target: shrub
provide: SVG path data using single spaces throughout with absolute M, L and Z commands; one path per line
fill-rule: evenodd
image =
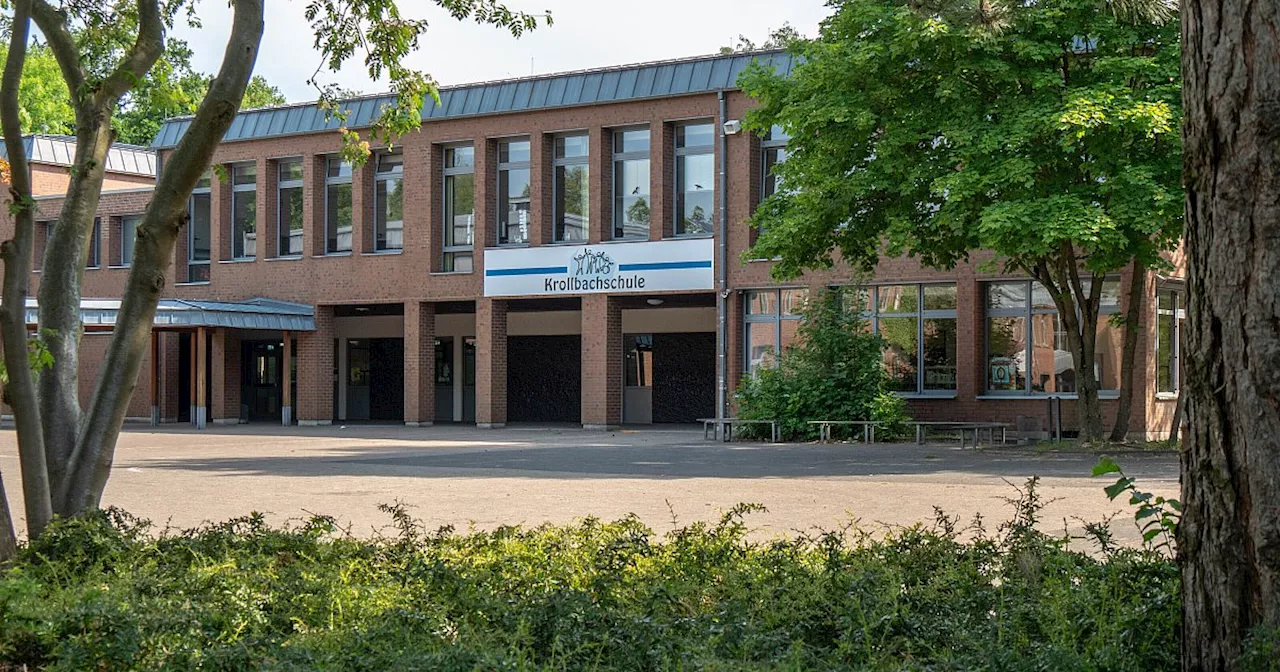
M 840 292 L 829 292 L 806 304 L 795 343 L 781 352 L 775 365 L 761 369 L 742 382 L 737 397 L 740 418 L 756 420 L 777 420 L 784 440 L 816 438 L 817 430 L 808 422 L 816 420 L 876 420 L 889 422 L 888 432 L 878 435 L 890 438 L 905 431 L 903 423 L 910 420 L 903 401 L 885 389 L 886 378 L 882 360 L 883 339 L 870 332 L 864 319 L 856 311 L 846 310 Z
M 633 516 L 609 523 L 589 518 L 569 526 L 505 527 L 489 532 L 425 531 L 399 508 L 390 508 L 398 531 L 391 537 L 362 540 L 336 533 L 329 518 L 274 529 L 255 516 L 180 533 L 143 534 L 124 518 L 103 516 L 52 525 L 40 547 L 59 549 L 57 558 L 28 547 L 15 566 L 0 574 L 0 667 L 53 669 L 492 670 L 678 670 L 867 669 L 1140 670 L 1177 669 L 1178 576 L 1172 560 L 1140 549 L 1111 549 L 1097 556 L 1068 550 L 1067 540 L 1036 532 L 1040 503 L 1033 484 L 1022 492 L 1012 521 L 991 532 L 976 524 L 965 529 L 941 513 L 932 525 L 897 529 L 877 538 L 854 529 L 762 542 L 750 541 L 745 517 L 760 507 L 739 506 L 716 522 L 688 524 L 660 537 Z M 72 547 L 86 538 L 99 540 L 79 550 Z

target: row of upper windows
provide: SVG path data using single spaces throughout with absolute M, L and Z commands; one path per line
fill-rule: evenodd
M 687 122 L 674 126 L 674 201 L 672 230 L 675 236 L 711 235 L 715 205 L 714 124 L 707 122 Z M 612 238 L 619 240 L 650 238 L 650 128 L 628 127 L 612 131 Z M 447 272 L 471 272 L 476 231 L 474 145 L 444 146 L 442 248 L 441 269 Z M 591 224 L 590 152 L 587 134 L 566 134 L 554 136 L 552 165 L 553 241 L 567 243 L 586 242 Z M 496 238 L 499 245 L 527 245 L 531 239 L 532 144 L 527 138 L 498 141 Z M 394 252 L 403 249 L 403 157 L 400 153 L 380 152 L 373 157 L 373 251 Z M 304 171 L 302 158 L 274 160 L 277 197 L 274 257 L 300 257 L 303 253 L 304 222 L 303 209 Z M 257 163 L 231 164 L 228 176 L 230 194 L 229 257 L 237 261 L 257 258 L 261 230 L 257 218 Z M 352 165 L 336 156 L 325 159 L 324 254 L 349 254 L 353 248 Z M 208 172 L 198 183 L 191 197 L 187 247 L 188 282 L 208 281 L 211 250 L 212 175 Z M 786 158 L 786 135 L 776 126 L 762 138 L 761 197 L 768 197 L 780 187 L 773 168 Z M 120 255 L 112 258 L 111 266 L 129 266 L 132 260 L 134 234 L 141 215 L 111 218 L 118 228 Z M 100 268 L 100 222 L 96 222 L 88 262 L 89 268 Z
M 715 204 L 714 125 L 707 122 L 688 122 L 675 125 L 673 234 L 677 236 L 711 235 Z M 612 130 L 612 238 L 620 240 L 650 238 L 650 131 L 646 126 Z M 475 166 L 474 145 L 443 146 L 443 206 L 441 271 L 470 273 L 476 237 Z M 591 224 L 590 152 L 587 134 L 566 134 L 554 136 L 552 162 L 552 233 L 554 242 L 586 242 Z M 532 161 L 530 140 L 520 138 L 497 141 L 495 240 L 500 245 L 527 245 L 531 239 L 531 207 Z M 373 252 L 395 252 L 403 248 L 403 159 L 400 154 L 383 152 L 374 155 Z M 334 156 L 325 161 L 324 254 L 349 254 L 353 249 L 352 165 Z M 303 254 L 303 168 L 301 159 L 277 159 L 276 257 L 294 257 Z M 231 258 L 248 260 L 257 257 L 260 230 L 257 220 L 257 165 L 249 162 L 230 166 L 231 196 Z M 190 281 L 207 280 L 210 255 L 209 178 L 193 192 L 189 251 Z M 772 167 L 785 158 L 785 134 L 774 128 L 763 141 L 762 193 L 767 196 L 776 190 Z

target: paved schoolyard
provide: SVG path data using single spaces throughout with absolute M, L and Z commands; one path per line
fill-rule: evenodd
M 1129 508 L 1104 498 L 1104 480 L 1088 478 L 1096 456 L 963 450 L 954 445 L 777 445 L 706 442 L 698 429 L 640 429 L 632 431 L 590 432 L 572 428 L 522 427 L 492 430 L 447 426 L 424 428 L 358 426 L 317 428 L 215 427 L 198 433 L 184 425 L 178 428 L 127 427 L 121 438 L 105 500 L 161 524 L 184 527 L 261 510 L 277 521 L 317 512 L 334 515 L 362 534 L 389 521 L 375 506 L 400 500 L 427 524 L 490 528 L 501 524 L 563 522 L 590 515 L 610 519 L 634 512 L 660 532 L 671 528 L 673 517 L 682 524 L 715 516 L 740 501 L 764 504 L 769 510 L 748 519 L 759 537 L 815 528 L 834 528 L 853 519 L 870 528 L 932 520 L 934 505 L 967 519 L 980 512 L 992 525 L 1008 517 L 1007 499 L 1029 475 L 1040 475 L 1044 497 L 1056 500 L 1045 509 L 1045 528 L 1080 530 L 1080 520 L 1094 521 Z M 1124 456 L 1120 461 L 1144 488 L 1176 497 L 1178 464 L 1171 453 Z M 0 430 L 0 464 L 15 516 L 21 513 L 15 433 Z M 1114 525 L 1123 539 L 1136 540 L 1132 522 L 1123 512 Z

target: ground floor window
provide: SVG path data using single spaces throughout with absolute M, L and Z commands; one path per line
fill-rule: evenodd
M 744 293 L 745 315 L 745 370 L 748 375 L 754 375 L 761 367 L 770 366 L 776 361 L 777 354 L 795 341 L 799 326 L 803 305 L 807 297 L 807 289 L 751 290 Z
M 1182 326 L 1185 315 L 1185 295 L 1177 290 L 1163 290 L 1158 291 L 1156 341 L 1155 345 L 1156 363 L 1157 394 L 1176 395 L 1180 389 Z
M 957 377 L 956 302 L 957 288 L 954 283 L 944 284 L 903 284 L 875 286 L 847 293 L 846 308 L 860 310 L 872 330 L 885 340 L 883 359 L 890 389 L 903 394 L 948 394 L 955 391 Z
M 1073 394 L 1077 392 L 1075 363 L 1069 347 L 1068 334 L 1050 294 L 1044 286 L 1035 281 L 987 282 L 986 291 L 986 392 L 994 394 Z M 1120 362 L 1122 354 L 1123 327 L 1111 324 L 1111 317 L 1120 312 L 1120 280 L 1106 279 L 1102 289 L 1095 344 L 1094 372 L 1102 391 L 1114 391 L 1120 388 Z M 1089 281 L 1085 280 L 1085 291 L 1089 292 Z

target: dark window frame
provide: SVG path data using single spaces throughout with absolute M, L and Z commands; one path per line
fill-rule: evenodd
M 564 140 L 571 138 L 581 138 L 586 140 L 587 152 L 580 156 L 557 156 L 558 152 L 553 151 L 552 176 L 553 191 L 552 196 L 553 209 L 552 235 L 554 243 L 577 244 L 588 242 L 590 238 L 590 205 L 591 157 L 589 133 L 584 132 L 569 132 L 555 135 L 553 139 L 553 150 Z M 580 167 L 586 169 L 587 187 L 587 212 L 582 225 L 582 238 L 569 239 L 564 235 L 567 231 L 564 220 L 568 212 L 561 212 L 561 199 L 558 174 L 561 170 Z
M 441 268 L 444 273 L 470 273 L 474 271 L 475 233 L 475 215 L 476 205 L 474 197 L 475 175 L 475 147 L 473 142 L 460 142 L 441 145 L 442 166 L 442 222 Z M 464 175 L 471 175 L 473 189 L 471 230 L 472 244 L 444 244 L 451 239 L 454 224 L 450 194 L 450 179 Z M 471 149 L 471 162 L 466 165 L 450 165 L 452 157 L 456 156 L 457 150 Z M 461 271 L 456 270 L 457 260 L 461 258 L 468 258 L 471 263 L 470 269 Z
M 292 237 L 292 228 L 287 236 L 285 227 L 288 223 L 283 216 L 286 205 L 286 200 L 283 196 L 283 192 L 287 189 L 302 189 L 305 197 L 305 167 L 302 157 L 289 157 L 276 160 L 277 192 L 277 208 L 276 217 L 277 239 L 276 258 L 283 259 L 299 259 L 305 252 L 305 242 L 302 251 L 286 253 L 287 246 L 283 244 Z M 297 163 L 303 170 L 303 176 L 293 179 L 285 179 L 283 166 Z M 305 237 L 305 215 L 303 215 L 303 233 Z
M 502 188 L 504 175 L 509 176 L 511 171 L 524 170 L 528 176 L 530 195 L 528 200 L 530 214 L 525 229 L 531 229 L 534 225 L 532 218 L 532 186 L 533 182 L 532 163 L 533 144 L 530 137 L 512 137 L 498 140 L 497 150 L 496 181 L 497 206 L 495 214 L 496 240 L 498 246 L 524 247 L 530 243 L 531 236 L 526 233 L 523 240 L 511 240 L 510 231 L 513 226 L 511 222 L 504 222 L 504 217 L 510 212 L 509 203 L 509 194 Z M 526 143 L 529 147 L 529 159 L 522 161 L 502 161 L 502 149 L 514 143 Z M 505 202 L 509 207 L 504 207 Z
M 677 238 L 690 238 L 714 236 L 714 223 L 718 214 L 716 165 L 716 139 L 719 131 L 714 121 L 709 119 L 682 121 L 674 126 L 674 153 L 672 181 L 672 218 L 673 236 Z M 692 156 L 712 156 L 711 185 L 707 190 L 711 195 L 711 208 L 707 214 L 706 231 L 685 231 L 681 211 L 685 193 L 681 185 L 686 159 Z M 681 130 L 692 126 L 708 126 L 711 130 L 711 141 L 706 145 L 681 146 L 679 141 Z
M 611 165 L 612 178 L 611 182 L 612 236 L 613 240 L 648 240 L 652 229 L 652 209 L 649 218 L 644 225 L 645 230 L 643 234 L 627 235 L 625 228 L 625 212 L 620 206 L 620 198 L 626 196 L 619 193 L 620 174 L 626 163 L 642 161 L 646 163 L 645 170 L 646 175 L 644 196 L 647 200 L 647 204 L 652 208 L 651 180 L 652 174 L 652 134 L 649 125 L 637 125 L 613 129 L 611 139 L 612 156 Z M 646 134 L 645 145 L 643 150 L 622 151 L 622 140 L 625 133 L 632 133 L 643 130 Z
M 404 174 L 404 154 L 399 150 L 377 152 L 374 158 L 373 217 L 374 253 L 395 253 L 402 252 L 404 248 L 403 238 L 404 232 L 403 204 Z M 399 220 L 400 242 L 399 246 L 392 247 L 388 242 L 390 230 L 388 226 L 392 220 L 381 221 L 384 208 L 383 198 L 378 197 L 380 183 L 396 180 L 400 184 L 402 203 L 401 219 Z M 383 162 L 389 157 L 396 157 L 396 161 L 390 170 L 383 170 Z

